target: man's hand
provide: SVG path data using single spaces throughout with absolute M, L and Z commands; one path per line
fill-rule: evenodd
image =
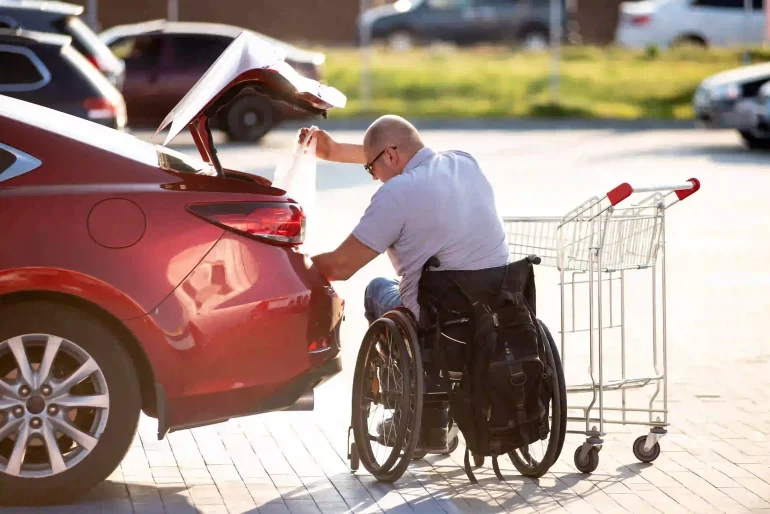
M 318 268 L 322 275 L 330 281 L 343 281 L 348 279 L 369 262 L 379 255 L 378 253 L 362 243 L 351 234 L 337 249 L 331 252 L 314 256 L 312 259 L 314 266 Z
M 316 129 L 311 138 L 311 142 L 314 138 L 316 142 L 316 157 L 326 160 L 331 160 L 330 156 L 332 153 L 332 148 L 337 144 L 329 134 L 325 130 Z M 312 128 L 301 128 L 298 141 L 300 145 L 304 143 L 311 129 Z
M 316 156 L 321 159 L 334 162 L 364 164 L 366 163 L 362 145 L 355 144 L 339 143 L 335 141 L 326 131 L 319 129 L 315 129 L 310 139 L 316 141 Z M 302 145 L 310 132 L 311 128 L 302 128 L 299 133 L 298 141 Z

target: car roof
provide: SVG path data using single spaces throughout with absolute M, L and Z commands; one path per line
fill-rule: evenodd
M 0 0 L 0 9 L 33 10 L 37 10 L 64 15 L 81 15 L 84 11 L 84 7 L 80 5 L 57 1 L 43 0 Z
M 0 42 L 8 44 L 12 44 L 23 45 L 32 43 L 45 45 L 58 46 L 62 47 L 70 45 L 72 41 L 72 37 L 67 35 L 27 30 L 23 29 L 10 29 L 4 28 L 0 30 Z
M 206 35 L 219 36 L 236 39 L 243 31 L 257 36 L 280 48 L 286 53 L 286 57 L 292 60 L 320 64 L 324 62 L 325 58 L 324 54 L 301 49 L 293 45 L 252 30 L 232 25 L 207 22 L 184 22 L 170 21 L 163 19 L 157 19 L 139 23 L 114 26 L 100 33 L 99 37 L 108 44 L 118 38 L 143 34 L 152 34 L 157 33 L 183 35 Z
M 118 156 L 151 166 L 158 166 L 158 161 L 156 145 L 139 139 L 132 135 L 50 108 L 33 103 L 6 96 L 0 94 L 0 122 L 6 117 L 13 122 L 18 122 L 36 127 L 41 130 L 59 135 L 70 139 L 114 154 Z

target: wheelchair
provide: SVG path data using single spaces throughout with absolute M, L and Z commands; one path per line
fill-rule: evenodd
M 403 475 L 411 461 L 421 459 L 428 453 L 451 454 L 459 445 L 456 426 L 449 419 L 450 429 L 446 449 L 425 448 L 422 428 L 423 410 L 427 408 L 441 409 L 449 406 L 451 389 L 462 379 L 462 372 L 449 371 L 449 380 L 441 380 L 443 374 L 431 365 L 430 336 L 435 334 L 436 325 L 422 327 L 409 309 L 399 307 L 385 314 L 371 324 L 364 337 L 358 353 L 353 379 L 351 421 L 348 431 L 348 457 L 350 469 L 355 473 L 363 462 L 365 469 L 380 482 L 395 482 Z M 515 468 L 524 477 L 541 478 L 559 458 L 565 440 L 567 417 L 567 397 L 564 375 L 557 347 L 547 327 L 538 319 L 548 340 L 545 349 L 547 358 L 548 376 L 552 380 L 548 436 L 507 454 Z M 532 266 L 540 263 L 540 258 L 533 255 L 510 264 L 525 270 L 533 278 Z M 467 317 L 438 321 L 443 336 L 446 328 L 471 323 Z M 381 407 L 383 413 L 373 433 L 369 417 Z M 485 456 L 473 454 L 473 462 L 477 468 L 484 465 Z M 425 391 L 425 383 L 444 384 L 438 391 Z M 387 410 L 391 413 L 390 421 L 386 423 Z M 500 477 L 499 469 L 495 464 L 495 472 Z M 386 425 L 388 430 L 378 430 Z M 534 288 L 534 277 L 530 287 Z

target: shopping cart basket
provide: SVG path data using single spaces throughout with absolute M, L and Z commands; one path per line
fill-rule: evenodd
M 535 253 L 542 258 L 541 266 L 558 268 L 561 297 L 561 358 L 566 373 L 570 367 L 570 359 L 564 350 L 574 348 L 565 344 L 568 335 L 588 334 L 590 382 L 567 385 L 567 394 L 582 394 L 590 397 L 589 405 L 568 406 L 569 411 L 582 411 L 582 416 L 568 416 L 567 421 L 585 423 L 583 430 L 570 430 L 566 433 L 586 435 L 586 442 L 577 448 L 574 456 L 577 469 L 588 474 L 597 468 L 605 434 L 604 424 L 642 425 L 650 427 L 649 433 L 636 439 L 633 444 L 633 453 L 641 462 L 653 462 L 660 454 L 659 439 L 668 432 L 668 404 L 666 334 L 665 213 L 668 208 L 698 191 L 701 185 L 696 178 L 685 183 L 652 187 L 633 187 L 625 182 L 601 197 L 593 197 L 561 217 L 504 218 L 510 254 L 515 260 Z M 626 275 L 632 272 L 648 271 L 652 276 L 652 356 L 654 372 L 652 376 L 627 376 Z M 620 376 L 609 380 L 605 374 L 605 340 L 611 332 L 620 338 Z M 627 390 L 644 388 L 649 385 L 655 387 L 647 406 L 634 408 L 627 406 Z M 578 292 L 582 287 L 588 290 L 588 328 L 578 328 L 578 321 L 585 322 L 585 316 L 578 316 Z M 620 391 L 620 406 L 606 406 L 604 393 Z M 652 193 L 625 208 L 618 205 L 635 193 Z M 648 415 L 646 420 L 630 419 L 631 415 Z M 662 407 L 655 406 L 662 387 Z M 662 317 L 662 331 L 658 326 L 658 316 Z M 612 307 L 619 298 L 620 309 Z M 613 413 L 615 417 L 607 418 L 604 413 Z M 658 292 L 662 302 L 658 306 Z

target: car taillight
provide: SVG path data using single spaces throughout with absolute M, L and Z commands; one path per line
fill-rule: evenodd
M 303 211 L 298 205 L 290 203 L 252 202 L 221 202 L 217 203 L 192 204 L 187 207 L 192 213 L 210 222 L 237 233 L 266 241 L 294 246 L 302 244 L 304 240 L 306 227 L 306 219 Z
M 636 15 L 631 17 L 631 24 L 641 26 L 646 25 L 652 22 L 652 16 L 648 15 Z

